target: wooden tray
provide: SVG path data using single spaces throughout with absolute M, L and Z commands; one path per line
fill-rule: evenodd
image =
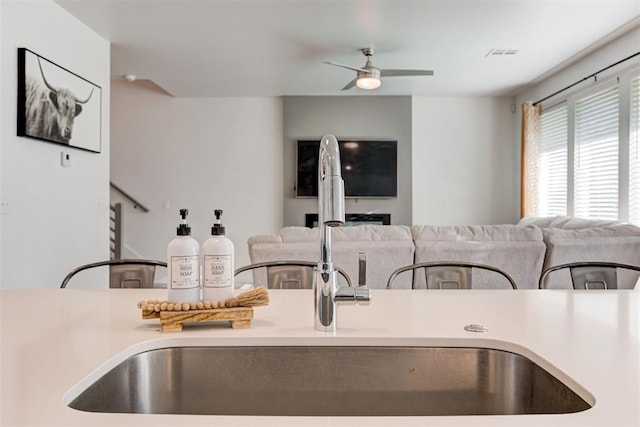
M 234 307 L 232 308 L 211 309 L 180 311 L 168 311 L 142 310 L 142 319 L 154 319 L 159 318 L 161 323 L 163 332 L 177 332 L 182 331 L 184 323 L 190 323 L 216 321 L 230 321 L 232 328 L 246 328 L 250 327 L 253 316 L 253 307 Z
M 182 331 L 184 323 L 191 323 L 217 321 L 229 321 L 232 328 L 245 328 L 250 327 L 253 316 L 253 307 L 269 304 L 269 297 L 267 289 L 263 287 L 259 287 L 241 293 L 231 298 L 221 301 L 201 301 L 194 303 L 162 301 L 157 300 L 139 301 L 138 308 L 142 310 L 142 319 L 154 319 L 159 318 L 162 326 L 162 331 Z

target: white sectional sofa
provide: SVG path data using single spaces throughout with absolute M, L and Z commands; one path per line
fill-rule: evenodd
M 538 279 L 541 273 L 545 254 L 545 246 L 541 230 L 536 227 L 526 227 L 515 225 L 486 225 L 440 226 L 414 225 L 411 229 L 415 247 L 415 262 L 442 261 L 464 261 L 485 264 L 499 268 L 509 274 L 515 281 L 519 289 L 529 289 L 538 287 Z M 490 272 L 476 271 L 473 277 L 473 288 L 504 288 L 505 282 Z M 426 281 L 424 275 L 416 274 L 414 288 L 426 288 Z
M 334 264 L 346 271 L 355 284 L 358 279 L 358 252 L 367 252 L 367 285 L 374 289 L 384 289 L 391 273 L 397 269 L 415 262 L 438 261 L 466 261 L 487 264 L 504 270 L 513 277 L 519 289 L 536 289 L 543 270 L 551 266 L 574 261 L 615 261 L 640 266 L 640 227 L 607 221 L 593 221 L 564 217 L 547 218 L 524 218 L 519 224 L 446 226 L 414 225 L 410 227 L 399 225 L 368 225 L 332 228 Z M 302 227 L 285 227 L 275 234 L 250 237 L 248 244 L 251 263 L 279 260 L 298 260 L 317 261 L 319 256 L 319 230 Z M 402 274 L 394 281 L 394 288 L 425 288 L 424 275 L 416 275 L 415 279 L 409 274 Z M 488 288 L 499 287 L 491 274 L 474 273 L 473 288 Z M 632 288 L 638 279 L 636 274 L 620 276 L 620 288 Z M 571 282 L 568 275 L 549 287 L 569 287 Z M 254 283 L 266 283 L 266 276 L 254 276 Z
M 540 228 L 546 248 L 543 270 L 556 265 L 574 262 L 595 261 L 615 262 L 634 265 L 640 265 L 640 227 L 607 220 L 591 220 L 562 216 L 539 218 L 524 218 L 518 224 L 522 226 Z M 570 283 L 570 274 L 568 270 L 551 274 L 546 288 L 568 288 Z M 618 287 L 624 289 L 634 288 L 638 280 L 638 273 L 620 270 L 618 276 Z
M 414 263 L 414 247 L 410 228 L 406 226 L 361 225 L 353 227 L 332 227 L 332 254 L 334 265 L 345 270 L 355 285 L 358 280 L 358 252 L 365 252 L 367 256 L 367 284 L 372 288 L 386 288 L 386 281 L 395 269 Z M 250 259 L 252 263 L 279 260 L 295 260 L 318 261 L 320 249 L 318 228 L 294 227 L 285 227 L 275 234 L 250 237 L 248 241 Z M 411 288 L 411 276 L 399 279 L 398 288 Z M 263 276 L 254 276 L 255 283 L 266 283 L 266 273 L 262 272 Z

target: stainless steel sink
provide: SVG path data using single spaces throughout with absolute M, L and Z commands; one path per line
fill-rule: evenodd
M 251 347 L 181 347 L 152 350 L 131 356 L 93 383 L 68 405 L 82 411 L 122 413 L 299 416 L 405 416 L 507 414 L 551 414 L 579 412 L 592 407 L 567 386 L 531 360 L 519 354 L 495 349 L 434 347 L 255 346 Z

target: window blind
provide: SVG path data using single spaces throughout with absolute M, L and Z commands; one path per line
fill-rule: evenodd
M 640 226 L 640 75 L 631 79 L 630 125 L 629 144 L 629 222 Z
M 575 144 L 574 175 L 575 179 L 574 206 L 574 216 L 598 219 L 618 219 L 618 174 L 619 138 L 618 134 L 619 118 L 619 91 L 617 85 L 576 100 L 575 110 Z
M 539 216 L 567 215 L 567 168 L 568 136 L 568 109 L 566 103 L 555 108 L 542 112 L 539 123 L 539 182 L 538 186 L 539 208 Z

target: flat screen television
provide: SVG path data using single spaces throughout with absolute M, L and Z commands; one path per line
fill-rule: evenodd
M 380 198 L 397 198 L 397 141 L 365 140 L 338 140 L 340 152 L 342 177 L 344 181 L 346 197 L 359 198 L 373 197 Z M 320 138 L 316 140 L 297 140 L 297 164 L 296 197 L 318 197 L 318 162 Z

